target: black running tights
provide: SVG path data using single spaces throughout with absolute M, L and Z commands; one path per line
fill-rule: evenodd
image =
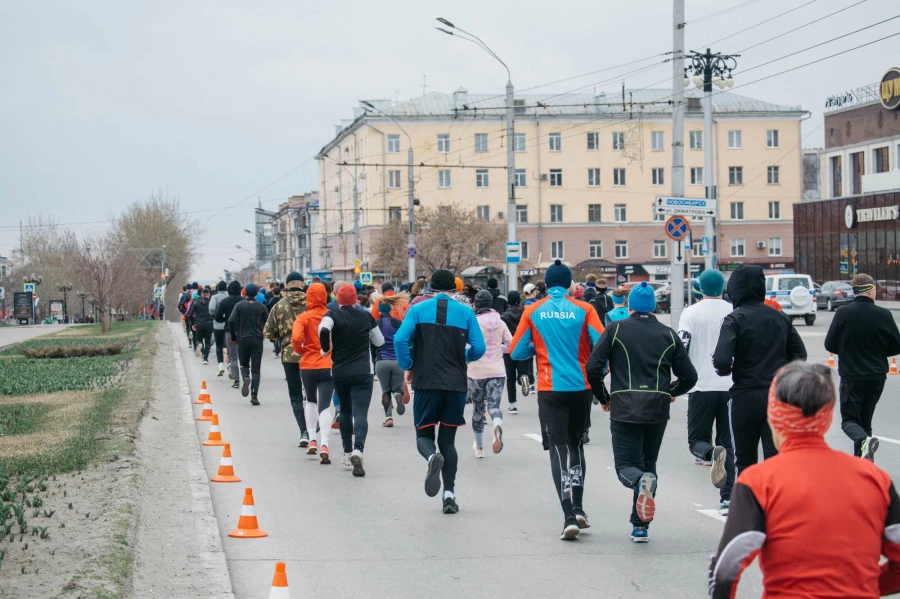
M 427 460 L 435 453 L 435 429 L 440 429 L 437 433 L 437 447 L 444 459 L 444 464 L 442 470 L 443 490 L 453 492 L 455 487 L 455 481 L 458 464 L 458 456 L 455 446 L 456 427 L 440 425 L 417 429 L 417 446 L 420 454 Z

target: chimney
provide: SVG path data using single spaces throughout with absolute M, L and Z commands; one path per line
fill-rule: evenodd
M 463 87 L 459 87 L 453 94 L 454 107 L 460 109 L 467 103 L 467 96 L 468 98 L 467 90 Z

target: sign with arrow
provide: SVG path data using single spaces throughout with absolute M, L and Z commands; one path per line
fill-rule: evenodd
M 656 201 L 655 210 L 657 214 L 690 216 L 705 217 L 717 217 L 717 200 L 711 199 L 674 197 L 657 196 Z

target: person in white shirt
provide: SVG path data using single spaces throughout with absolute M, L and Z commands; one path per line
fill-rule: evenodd
M 685 309 L 679 323 L 679 334 L 698 373 L 698 383 L 689 393 L 687 421 L 689 447 L 698 465 L 712 465 L 710 474 L 713 485 L 720 490 L 720 512 L 727 513 L 735 475 L 734 458 L 729 421 L 729 390 L 732 385 L 731 376 L 718 376 L 712 362 L 712 356 L 717 344 L 723 319 L 734 309 L 730 303 L 722 299 L 725 283 L 723 275 L 716 270 L 705 270 L 699 278 L 699 285 L 703 296 L 702 301 Z M 712 444 L 713 434 L 715 424 L 715 445 Z

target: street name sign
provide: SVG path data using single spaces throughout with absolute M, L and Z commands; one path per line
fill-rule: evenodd
M 655 210 L 657 214 L 708 217 L 717 217 L 717 201 L 713 199 L 673 197 L 657 196 Z

